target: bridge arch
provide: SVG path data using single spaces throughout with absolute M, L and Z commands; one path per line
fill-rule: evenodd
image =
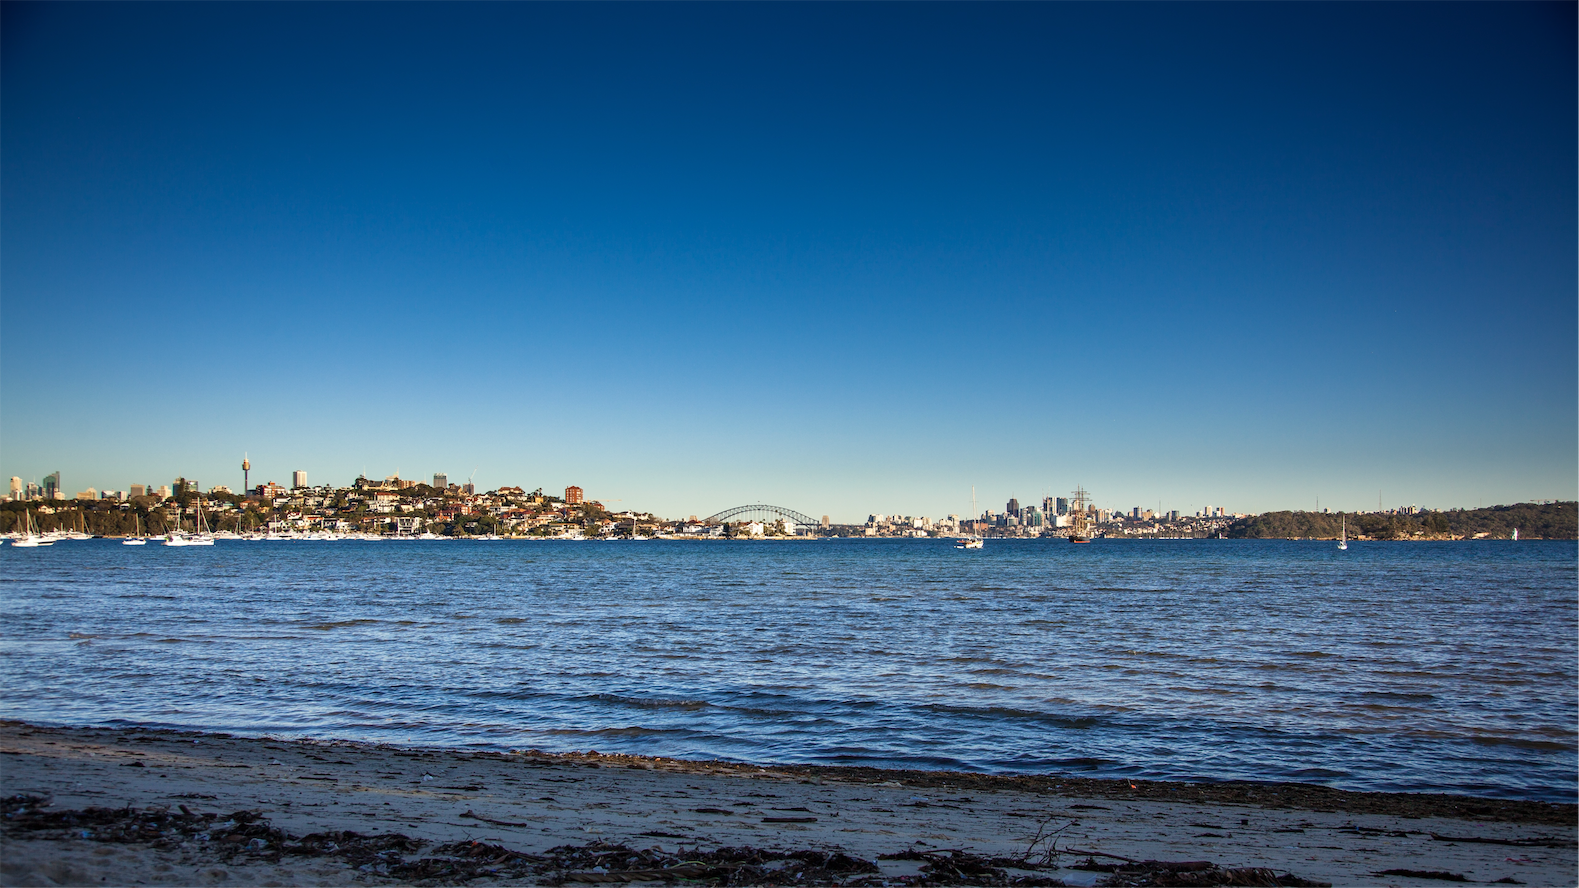
M 821 527 L 818 520 L 797 511 L 780 506 L 759 503 L 733 507 L 719 512 L 707 518 L 707 522 L 723 523 L 744 517 L 754 519 L 767 516 L 767 524 L 782 518 L 794 522 L 798 528 L 812 528 Z

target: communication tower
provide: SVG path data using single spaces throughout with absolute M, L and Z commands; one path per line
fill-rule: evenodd
M 243 469 L 244 474 L 243 495 L 247 495 L 250 491 L 249 481 L 250 463 L 246 453 L 244 453 L 244 458 L 241 466 Z

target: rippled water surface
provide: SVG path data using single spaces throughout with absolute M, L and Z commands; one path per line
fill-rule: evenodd
M 634 752 L 678 757 L 1201 779 L 1301 780 L 1354 789 L 1406 789 L 1571 801 L 1576 790 L 1576 548 L 1572 542 L 1355 544 L 1344 554 L 1329 543 L 1268 541 L 996 542 L 967 553 L 945 541 L 719 542 L 223 542 L 210 548 L 127 547 L 101 539 L 30 550 L 0 549 L 1 716 L 50 724 L 139 724 L 444 745 Z

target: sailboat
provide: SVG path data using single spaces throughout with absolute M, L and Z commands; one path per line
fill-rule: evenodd
M 1514 528 L 1511 536 L 1511 540 L 1516 541 L 1518 540 L 1518 529 Z
M 1338 547 L 1341 550 L 1347 550 L 1348 546 L 1346 540 L 1346 515 L 1340 517 L 1342 521 L 1340 528 L 1340 543 Z
M 35 533 L 30 511 L 24 510 L 25 524 L 23 536 L 13 541 L 13 547 L 37 547 L 53 545 L 54 540 L 46 539 Z
M 1071 494 L 1070 510 L 1072 519 L 1072 532 L 1068 538 L 1071 543 L 1087 543 L 1091 542 L 1090 517 L 1087 511 L 1089 495 L 1083 488 L 1077 485 L 1077 489 Z
M 147 541 L 141 534 L 140 525 L 140 517 L 134 514 L 134 534 L 122 540 L 122 544 L 125 545 L 137 546 L 146 545 Z
M 184 546 L 214 546 L 214 536 L 208 532 L 202 516 L 201 507 L 201 496 L 195 500 L 196 506 L 196 517 L 194 523 L 194 532 L 189 534 L 179 529 L 180 518 L 177 518 L 177 529 L 168 534 L 163 544 L 167 546 L 179 547 Z
M 955 547 L 957 549 L 984 549 L 984 540 L 974 532 L 977 519 L 976 514 L 976 500 L 974 486 L 972 486 L 971 511 L 971 519 L 973 531 L 971 535 L 959 539 Z
M 209 546 L 214 545 L 215 540 L 214 536 L 209 530 L 203 517 L 201 509 L 202 498 L 200 494 L 195 502 L 196 506 L 195 532 L 188 540 L 188 545 Z

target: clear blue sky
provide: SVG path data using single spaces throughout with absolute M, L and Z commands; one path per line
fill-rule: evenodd
M 69 492 L 191 477 L 238 487 L 246 451 L 255 484 L 305 470 L 315 484 L 394 474 L 560 489 L 573 482 L 614 505 L 681 517 L 760 500 L 849 521 L 877 512 L 936 515 L 966 511 L 973 484 L 984 507 L 1087 487 L 1102 506 L 1257 511 L 1286 508 L 1448 507 L 1576 496 L 1579 467 L 1575 4 L 1548 4 L 268 4 L 4 3 L 0 64 L 0 474 L 34 480 L 59 468 Z

